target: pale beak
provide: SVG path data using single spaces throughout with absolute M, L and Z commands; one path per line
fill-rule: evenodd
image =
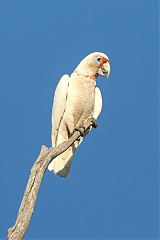
M 99 66 L 98 73 L 98 74 L 105 77 L 109 77 L 110 71 L 110 65 L 108 61 L 105 63 L 100 67 Z

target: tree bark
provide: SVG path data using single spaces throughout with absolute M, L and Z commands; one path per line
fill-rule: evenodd
M 27 231 L 29 226 L 34 209 L 35 204 L 40 186 L 42 180 L 46 170 L 50 162 L 59 155 L 65 151 L 80 137 L 80 132 L 76 130 L 69 140 L 64 142 L 56 147 L 52 148 L 47 148 L 44 144 L 41 148 L 41 149 L 40 153 L 37 159 L 33 165 L 24 194 L 18 213 L 16 221 L 13 227 L 9 228 L 8 231 L 8 240 L 22 240 Z M 85 123 L 84 130 L 84 136 L 86 136 L 93 125 L 93 121 L 94 120 L 90 119 Z

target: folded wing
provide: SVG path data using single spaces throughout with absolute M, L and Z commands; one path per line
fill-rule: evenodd
M 61 122 L 65 111 L 66 105 L 67 96 L 69 83 L 69 75 L 65 74 L 66 75 L 63 75 L 58 84 L 56 89 L 53 102 L 52 113 L 52 137 L 51 135 L 52 141 L 52 147 L 56 146 L 57 140 L 60 124 Z
M 102 97 L 100 89 L 97 87 L 95 89 L 95 100 L 94 111 L 93 116 L 97 121 L 97 119 L 99 116 L 101 112 L 102 108 Z

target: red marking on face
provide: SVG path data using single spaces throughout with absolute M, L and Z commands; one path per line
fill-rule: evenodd
M 101 66 L 108 61 L 108 58 L 102 57 L 102 60 L 100 64 L 98 65 Z

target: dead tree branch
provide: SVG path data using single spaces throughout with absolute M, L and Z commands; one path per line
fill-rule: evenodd
M 75 131 L 75 132 L 68 141 L 66 141 L 54 148 L 47 148 L 44 144 L 41 148 L 41 149 L 40 153 L 37 159 L 33 165 L 24 194 L 18 213 L 16 221 L 13 227 L 9 228 L 8 231 L 8 240 L 19 240 L 23 239 L 23 238 L 26 233 L 30 223 L 32 215 L 34 211 L 34 208 L 38 193 L 40 185 L 46 170 L 50 162 L 59 155 L 65 151 L 80 137 L 80 133 L 79 131 Z M 84 136 L 88 134 L 89 131 L 93 124 L 92 118 L 86 122 L 86 123 L 84 127 L 85 131 Z

